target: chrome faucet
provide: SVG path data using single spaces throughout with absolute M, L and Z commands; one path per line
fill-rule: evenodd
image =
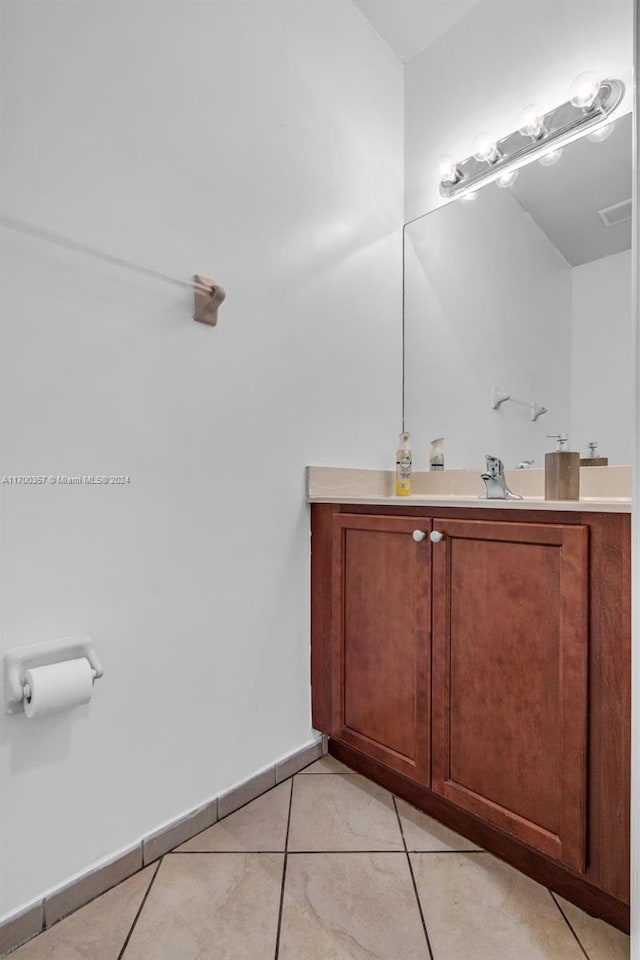
M 522 496 L 511 492 L 507 486 L 504 475 L 504 467 L 503 462 L 499 459 L 490 455 L 486 455 L 486 471 L 480 475 L 486 484 L 486 493 L 480 495 L 480 499 L 492 499 L 523 500 Z

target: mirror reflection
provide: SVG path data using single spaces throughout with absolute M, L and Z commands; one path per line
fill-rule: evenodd
M 603 138 L 586 137 L 567 146 L 552 165 L 535 162 L 519 170 L 517 178 L 505 189 L 493 183 L 478 191 L 472 202 L 452 201 L 405 227 L 405 422 L 412 435 L 415 467 L 425 469 L 431 439 L 445 436 L 445 468 L 481 469 L 487 452 L 501 458 L 508 468 L 530 460 L 535 468 L 544 466 L 544 453 L 555 448 L 545 434 L 569 433 L 570 448 L 588 457 L 588 443 L 598 442 L 599 452 L 611 464 L 630 464 L 632 449 L 631 262 L 632 128 L 631 114 L 618 119 Z M 491 409 L 491 389 L 512 395 L 497 409 Z M 547 407 L 547 412 L 533 421 L 531 403 Z

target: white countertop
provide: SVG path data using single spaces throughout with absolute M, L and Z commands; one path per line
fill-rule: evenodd
M 581 468 L 581 489 L 586 494 L 577 501 L 545 501 L 544 496 L 544 470 L 506 471 L 507 484 L 512 491 L 523 495 L 523 500 L 478 499 L 485 487 L 478 472 L 466 471 L 452 471 L 413 473 L 413 487 L 416 492 L 407 497 L 394 496 L 394 471 L 319 467 L 309 466 L 307 470 L 307 502 L 314 503 L 369 504 L 395 507 L 448 507 L 576 512 L 601 512 L 630 513 L 630 467 L 595 467 Z
M 415 495 L 407 497 L 390 496 L 377 498 L 369 497 L 332 497 L 320 496 L 307 498 L 309 503 L 333 503 L 382 505 L 396 508 L 425 506 L 430 507 L 453 507 L 528 510 L 569 511 L 582 512 L 621 512 L 630 513 L 631 509 L 630 499 L 624 498 L 612 498 L 600 500 L 587 498 L 576 501 L 547 501 L 542 498 L 531 498 L 520 500 L 484 499 L 473 499 L 455 496 L 424 497 Z

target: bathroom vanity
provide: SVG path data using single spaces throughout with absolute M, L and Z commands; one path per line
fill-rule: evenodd
M 312 489 L 312 694 L 314 726 L 329 736 L 330 753 L 597 916 L 626 931 L 629 921 L 630 709 L 630 519 L 628 502 L 613 498 L 573 503 L 475 501 L 469 497 L 326 496 Z

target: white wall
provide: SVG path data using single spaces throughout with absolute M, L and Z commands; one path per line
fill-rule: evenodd
M 406 65 L 405 106 L 406 127 L 405 156 L 406 217 L 407 221 L 443 203 L 438 191 L 438 160 L 444 153 L 466 158 L 476 134 L 489 129 L 499 136 L 518 127 L 518 119 L 523 107 L 533 101 L 548 109 L 567 99 L 571 81 L 585 69 L 620 78 L 627 84 L 627 94 L 618 112 L 622 114 L 631 110 L 632 23 L 633 1 L 625 0 L 483 0 L 449 30 Z
M 216 330 L 192 323 L 190 295 L 3 230 L 6 417 L 3 475 L 130 474 L 131 484 L 120 487 L 4 486 L 4 640 L 6 649 L 86 631 L 93 637 L 106 671 L 89 706 L 49 719 L 3 718 L 0 775 L 3 791 L 3 915 L 310 741 L 308 535 L 303 472 L 306 463 L 388 467 L 399 427 L 403 95 L 401 65 L 347 0 L 73 3 L 8 1 L 3 6 L 5 117 L 4 210 L 14 216 L 175 275 L 209 274 L 229 291 Z
M 608 457 L 611 464 L 631 463 L 633 431 L 633 394 L 632 383 L 633 361 L 631 346 L 631 311 L 632 255 L 630 250 L 576 267 L 572 269 L 571 364 L 571 448 L 580 450 L 583 456 L 587 455 L 587 442 L 594 440 L 599 441 L 600 455 Z
M 483 470 L 487 452 L 504 460 L 506 467 L 516 467 L 521 460 L 534 459 L 536 467 L 544 466 L 544 452 L 551 448 L 545 434 L 569 430 L 571 307 L 571 268 L 509 191 L 489 186 L 471 204 L 450 203 L 407 227 L 405 263 L 406 422 L 412 436 L 416 467 L 427 470 L 430 440 L 445 435 L 445 467 Z M 528 406 L 510 401 L 494 411 L 489 404 L 493 385 L 521 400 L 541 402 L 550 412 L 533 423 Z

